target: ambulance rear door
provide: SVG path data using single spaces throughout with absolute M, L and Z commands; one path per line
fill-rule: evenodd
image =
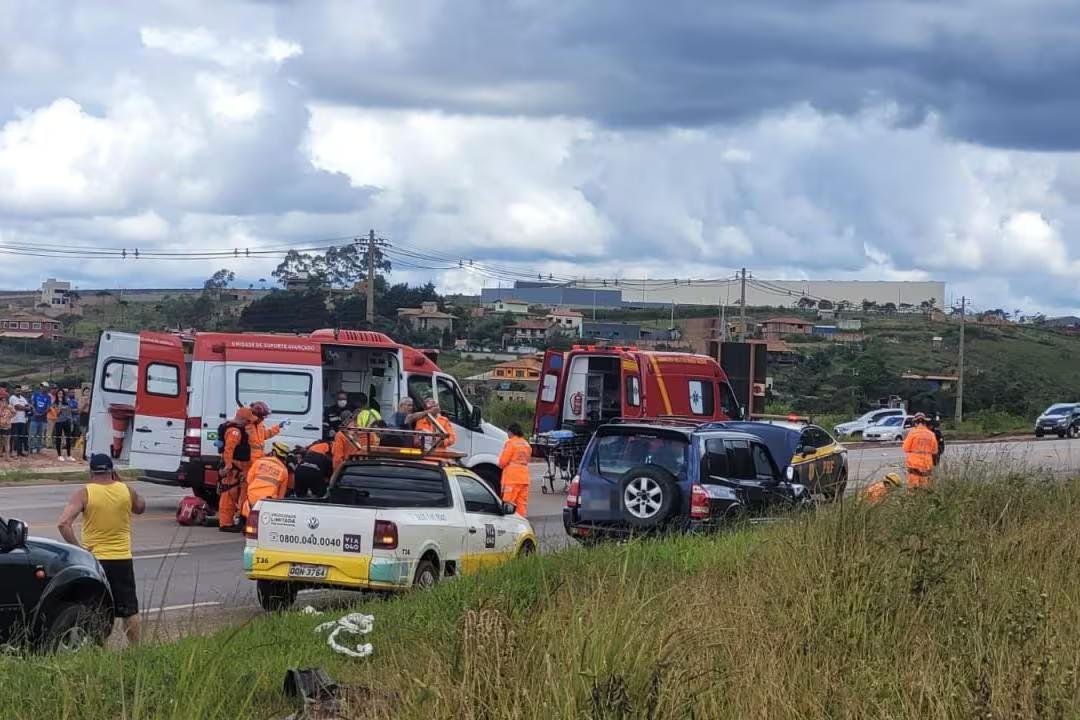
M 641 376 L 641 372 L 637 356 L 631 353 L 623 353 L 620 364 L 621 368 L 622 399 L 621 416 L 627 418 L 639 418 L 643 416 L 643 410 Z
M 307 446 L 322 438 L 323 392 L 321 345 L 306 339 L 288 337 L 246 340 L 241 337 L 225 344 L 225 412 L 231 417 L 239 406 L 248 406 L 257 401 L 265 401 L 272 411 L 265 423 L 271 426 L 287 421 L 287 425 L 274 440 L 284 442 L 290 446 Z
M 139 333 L 137 383 L 131 452 L 128 465 L 146 471 L 149 477 L 174 476 L 180 464 L 187 411 L 188 372 L 185 363 L 183 343 L 179 337 L 160 333 Z
M 560 429 L 562 422 L 561 414 L 565 381 L 566 354 L 560 351 L 549 350 L 545 352 L 540 379 L 534 417 L 534 434 Z
M 91 397 L 89 425 L 86 447 L 86 455 L 99 454 L 111 455 L 117 461 L 126 462 L 131 449 L 130 420 L 126 425 L 121 453 L 113 453 L 113 424 L 110 406 L 121 412 L 134 412 L 137 390 L 139 386 L 139 336 L 135 334 L 110 331 L 104 331 L 99 338 Z

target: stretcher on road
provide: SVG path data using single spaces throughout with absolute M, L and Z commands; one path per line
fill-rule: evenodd
M 566 492 L 572 479 L 576 475 L 581 458 L 589 441 L 590 435 L 566 430 L 558 430 L 537 434 L 531 442 L 535 454 L 545 458 L 547 467 L 544 477 L 546 484 L 541 486 L 542 494 L 554 493 L 556 481 L 562 481 L 561 492 Z

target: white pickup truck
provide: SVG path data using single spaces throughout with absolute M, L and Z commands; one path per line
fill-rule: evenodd
M 535 551 L 538 543 L 530 523 L 506 504 L 472 471 L 454 464 L 422 461 L 370 459 L 346 463 L 335 476 L 327 497 L 319 500 L 269 499 L 260 501 L 251 512 L 245 530 L 244 568 L 248 578 L 256 581 L 260 604 L 268 611 L 288 609 L 301 588 L 324 587 L 360 590 L 394 591 L 435 585 L 440 578 L 473 573 Z

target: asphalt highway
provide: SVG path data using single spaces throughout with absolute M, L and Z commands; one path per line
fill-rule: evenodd
M 254 584 L 244 577 L 241 570 L 242 536 L 221 533 L 215 528 L 185 528 L 174 522 L 177 502 L 188 493 L 183 489 L 137 482 L 132 485 L 147 499 L 147 512 L 134 518 L 133 535 L 140 603 L 144 609 L 177 612 L 194 609 L 223 610 L 255 605 Z M 1080 440 L 1035 440 L 949 446 L 944 460 L 946 467 L 964 466 L 974 472 L 999 472 L 1004 468 L 1066 475 L 1080 470 Z M 74 487 L 73 483 L 0 486 L 0 518 L 17 517 L 29 523 L 31 534 L 59 539 L 56 521 Z M 544 466 L 534 462 L 529 514 L 545 552 L 555 550 L 568 544 L 561 523 L 561 507 L 565 499 L 564 493 L 543 494 L 540 489 Z M 897 446 L 852 448 L 849 452 L 851 489 L 900 466 L 902 454 Z

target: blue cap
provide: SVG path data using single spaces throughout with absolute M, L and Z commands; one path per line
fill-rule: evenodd
M 89 461 L 89 466 L 90 472 L 95 473 L 111 472 L 113 469 L 113 461 L 109 455 L 99 453 L 92 455 Z

